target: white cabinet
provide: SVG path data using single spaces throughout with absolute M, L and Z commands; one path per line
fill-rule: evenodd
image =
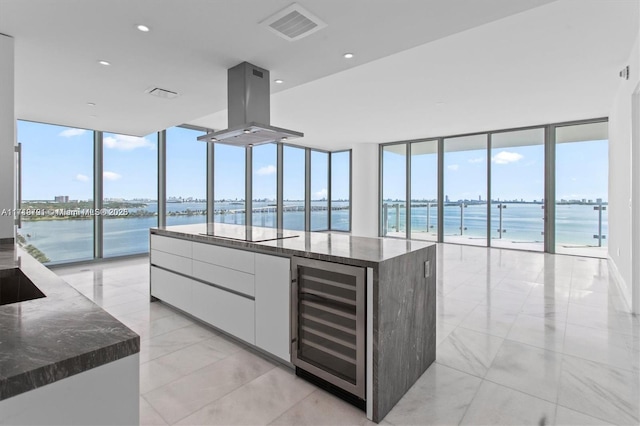
M 255 254 L 255 296 L 256 346 L 290 363 L 290 259 L 267 255 Z
M 151 249 L 150 257 L 152 265 L 158 266 L 167 269 L 186 275 L 191 275 L 192 271 L 192 259 L 176 255 L 153 249 Z
M 255 324 L 254 301 L 248 298 L 231 293 L 203 283 L 195 282 L 193 289 L 193 307 L 192 314 L 206 322 L 213 325 L 218 328 L 251 344 L 255 344 Z
M 275 356 L 290 363 L 290 258 L 260 254 L 249 251 L 151 234 L 151 295 L 190 314 L 203 321 Z
M 192 301 L 192 288 L 193 280 L 183 276 L 152 266 L 151 269 L 151 295 L 186 312 L 191 312 L 193 306 Z
M 211 283 L 219 287 L 223 287 L 231 290 L 240 293 L 250 296 L 254 296 L 254 275 L 223 267 L 195 260 L 193 260 L 193 276 L 198 279 Z
M 254 274 L 254 253 L 249 251 L 229 248 L 207 244 L 197 243 L 193 243 L 193 259 L 199 261 L 221 266 L 250 274 Z
M 151 235 L 150 245 L 152 249 L 161 251 L 188 258 L 192 258 L 192 247 L 193 243 L 191 241 L 175 238 L 167 237 L 156 235 Z

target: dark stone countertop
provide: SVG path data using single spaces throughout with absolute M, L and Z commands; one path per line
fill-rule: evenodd
M 25 252 L 12 244 L 0 245 L 0 270 L 18 267 L 47 297 L 0 306 L 0 401 L 139 352 L 140 348 L 139 336 L 91 301 Z
M 202 224 L 172 226 L 161 228 L 151 228 L 151 234 L 187 239 L 193 241 L 249 250 L 269 254 L 276 254 L 288 256 L 297 256 L 358 266 L 369 267 L 375 267 L 382 262 L 412 252 L 432 246 L 435 243 L 386 238 L 357 237 L 344 233 L 335 233 L 292 231 L 288 230 L 288 234 L 297 234 L 298 237 L 258 242 L 251 242 L 218 237 L 219 236 L 201 235 L 207 233 L 207 224 Z M 216 229 L 223 229 L 229 226 L 229 234 L 237 234 L 237 228 L 246 228 L 242 225 L 220 224 L 216 223 Z

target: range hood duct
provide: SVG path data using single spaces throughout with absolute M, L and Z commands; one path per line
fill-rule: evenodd
M 228 129 L 217 131 L 198 137 L 200 141 L 223 143 L 238 146 L 250 146 L 268 143 L 285 141 L 304 136 L 303 133 L 276 127 L 270 125 L 270 76 L 269 71 L 246 62 L 244 62 L 228 70 Z

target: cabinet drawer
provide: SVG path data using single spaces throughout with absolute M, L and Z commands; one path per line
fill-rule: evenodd
M 151 264 L 157 266 L 188 275 L 192 275 L 192 260 L 189 258 L 183 257 L 153 249 L 151 251 Z
M 192 242 L 186 240 L 155 235 L 152 234 L 150 245 L 152 250 L 157 250 L 188 258 L 192 257 Z
M 251 344 L 255 344 L 255 324 L 254 301 L 250 299 L 201 283 L 194 281 L 193 288 L 193 314 L 204 321 L 226 332 Z
M 193 276 L 198 279 L 209 282 L 218 286 L 227 288 L 231 290 L 251 296 L 255 295 L 254 275 L 220 266 L 194 260 L 192 265 L 193 269 Z
M 194 281 L 190 279 L 152 266 L 151 269 L 151 295 L 186 312 L 192 311 L 192 289 Z
M 199 243 L 193 243 L 193 259 L 199 261 L 225 267 L 247 273 L 254 274 L 254 267 L 255 257 L 253 252 L 242 250 L 232 249 L 224 247 Z

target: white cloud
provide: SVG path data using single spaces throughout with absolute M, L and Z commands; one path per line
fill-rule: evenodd
M 469 159 L 468 162 L 473 164 L 476 163 L 480 163 L 486 160 L 484 159 L 486 158 L 480 157 L 479 158 Z
M 492 158 L 492 162 L 499 164 L 507 164 L 511 163 L 516 162 L 524 158 L 521 154 L 514 152 L 505 151 L 501 151 L 501 152 L 497 154 Z
M 119 174 L 114 172 L 108 171 L 104 171 L 103 174 L 103 176 L 105 180 L 114 181 L 120 179 L 122 176 Z
M 275 174 L 277 170 L 275 166 L 271 165 L 267 165 L 267 166 L 259 168 L 256 172 L 257 175 L 264 176 Z
M 85 175 L 81 174 L 77 174 L 75 178 L 76 181 L 85 182 L 89 180 L 89 177 Z
M 81 135 L 87 132 L 88 131 L 84 129 L 70 128 L 63 131 L 59 134 L 59 136 L 68 137 L 72 137 Z
M 459 165 L 455 164 L 454 164 L 447 166 L 447 169 L 453 171 L 457 171 L 459 169 Z
M 323 189 L 319 191 L 314 193 L 314 199 L 326 199 L 328 192 L 326 188 L 323 188 Z
M 155 149 L 154 145 L 150 141 L 143 137 L 139 137 L 123 135 L 115 135 L 113 136 L 105 137 L 103 142 L 105 147 L 118 150 L 125 151 L 130 151 L 139 148 L 144 148 Z

